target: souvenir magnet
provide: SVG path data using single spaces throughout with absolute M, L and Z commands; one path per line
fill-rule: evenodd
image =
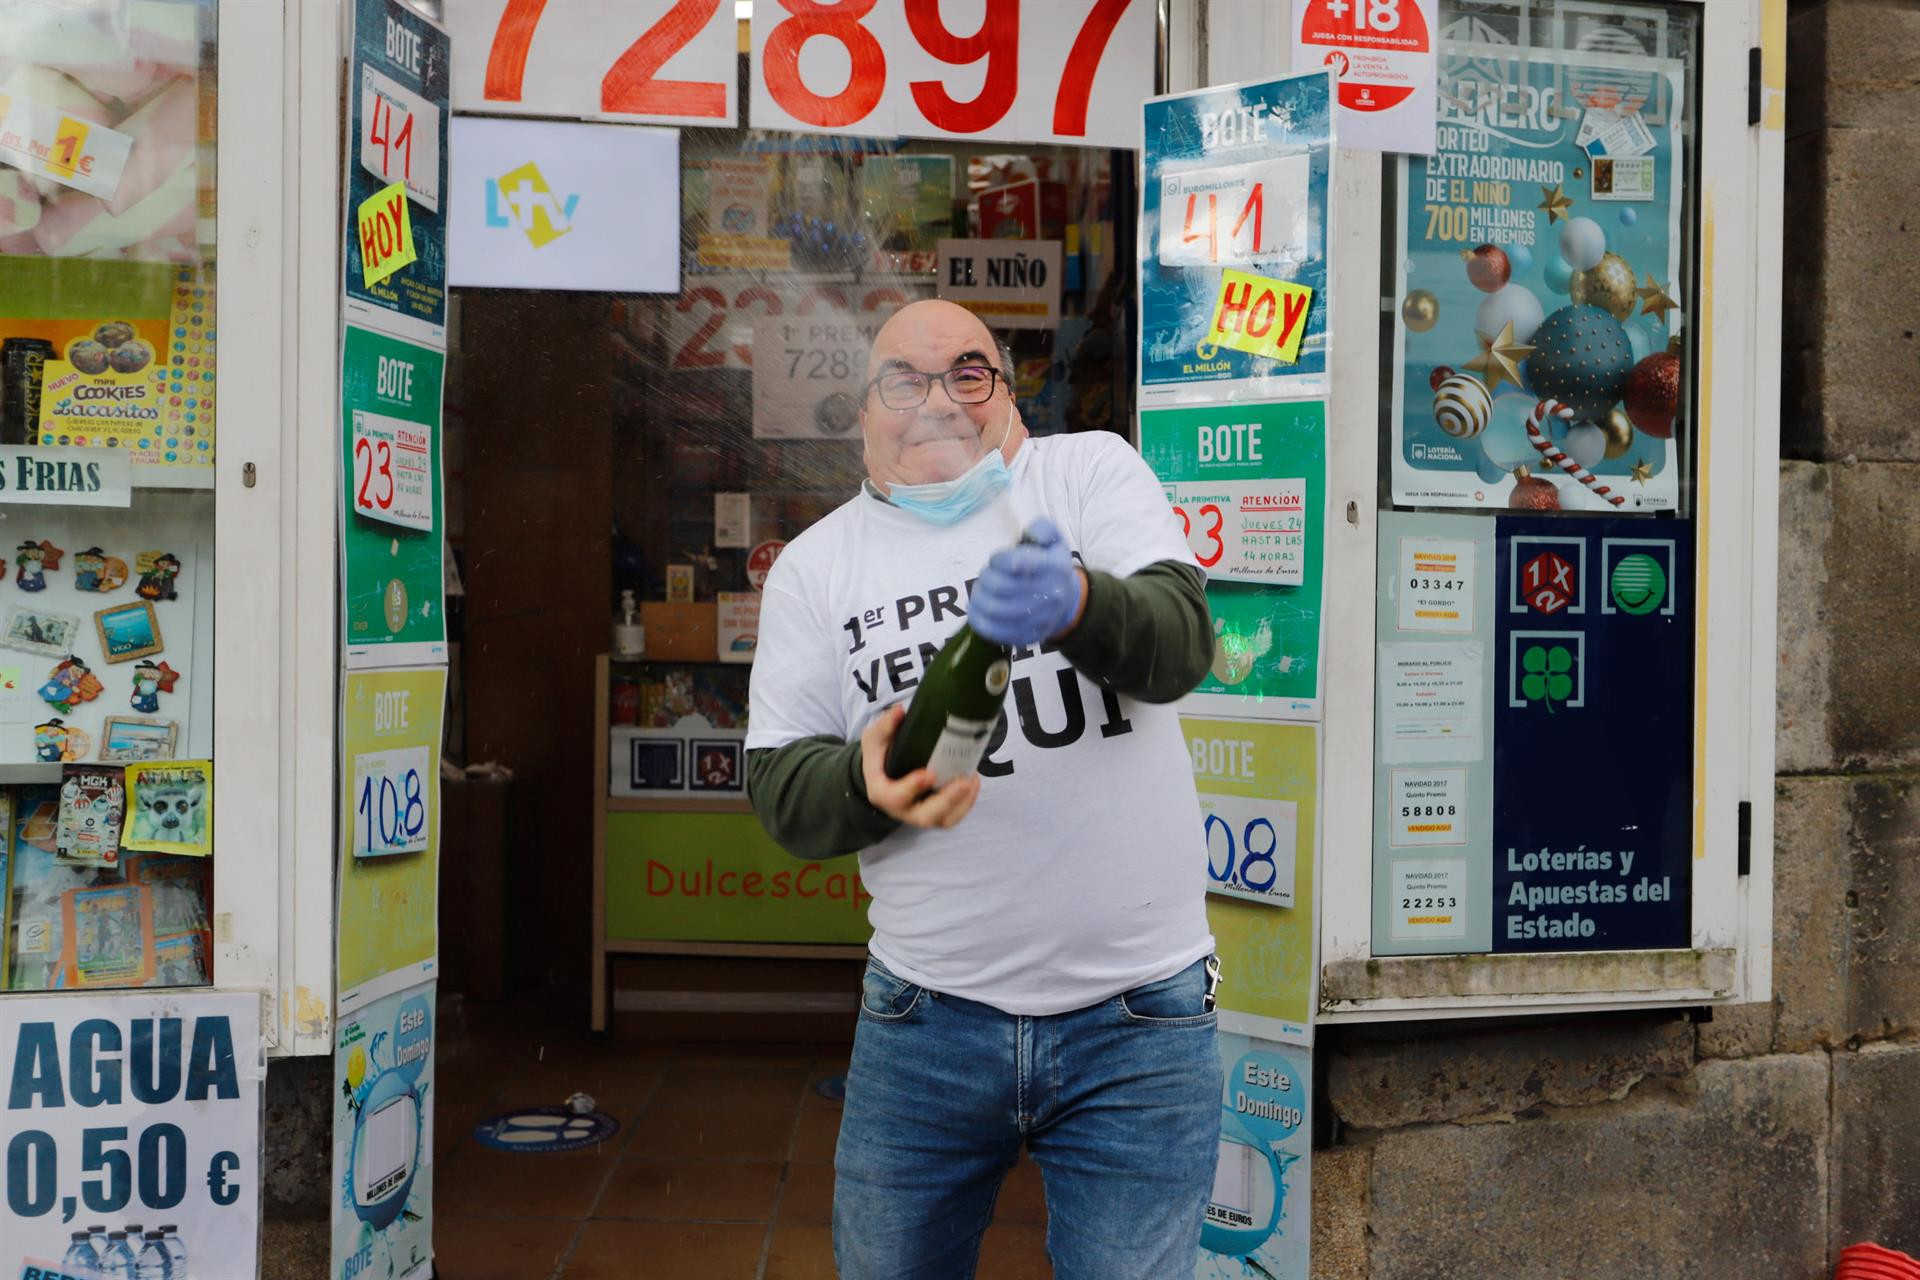
M 34 738 L 36 758 L 43 763 L 59 763 L 62 759 L 70 732 L 58 716 L 34 727 Z
M 92 547 L 76 553 L 74 569 L 76 590 L 102 593 L 111 592 L 126 582 L 128 575 L 126 562 L 118 557 L 108 556 L 100 547 Z
M 69 656 L 56 666 L 38 691 L 41 698 L 62 714 L 70 714 L 74 706 L 97 698 L 103 690 L 103 685 L 82 659 Z
M 695 587 L 695 575 L 694 566 L 690 564 L 668 564 L 666 568 L 666 597 L 668 602 L 677 603 L 690 603 L 694 601 Z
M 58 657 L 71 654 L 80 635 L 80 621 L 77 617 L 43 610 L 35 606 L 13 605 L 8 608 L 4 632 L 0 632 L 0 643 L 12 649 Z
M 179 675 L 163 662 L 157 664 L 151 660 L 143 660 L 134 667 L 131 706 L 133 710 L 146 714 L 151 714 L 159 711 L 159 694 L 172 692 Z
M 174 754 L 178 733 L 178 726 L 176 721 L 144 719 L 126 716 L 107 716 L 103 726 L 103 741 L 99 758 L 104 762 L 120 762 L 170 759 Z
M 99 611 L 94 615 L 104 658 L 110 664 L 123 662 L 159 653 L 164 644 L 153 605 L 149 602 L 141 600 Z
M 16 584 L 22 591 L 37 592 L 45 590 L 44 572 L 58 569 L 63 551 L 48 541 L 43 540 L 39 542 L 23 541 L 16 550 Z
M 149 551 L 138 554 L 135 569 L 141 578 L 135 592 L 142 598 L 151 601 L 169 601 L 178 599 L 174 583 L 182 569 L 182 562 L 171 553 Z

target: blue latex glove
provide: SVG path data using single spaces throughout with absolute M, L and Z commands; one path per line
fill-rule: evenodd
M 969 623 L 978 634 L 992 642 L 1012 647 L 1035 646 L 1065 630 L 1074 619 L 1080 605 L 1080 583 L 1064 536 L 1052 522 L 1043 518 L 1033 523 L 1021 545 L 995 553 L 974 585 L 969 601 Z

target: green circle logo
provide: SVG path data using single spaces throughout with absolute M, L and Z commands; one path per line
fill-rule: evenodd
M 1624 557 L 1615 565 L 1610 578 L 1610 590 L 1613 601 L 1621 610 L 1634 615 L 1645 615 L 1660 607 L 1666 600 L 1667 584 L 1664 572 L 1658 561 L 1648 555 L 1636 553 Z

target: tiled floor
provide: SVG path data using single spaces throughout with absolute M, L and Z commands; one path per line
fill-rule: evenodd
M 830 1221 L 839 1107 L 812 1087 L 845 1071 L 847 1045 L 625 1045 L 528 1033 L 471 1031 L 442 1038 L 435 1109 L 434 1232 L 438 1280 L 834 1280 Z M 598 1147 L 557 1156 L 491 1151 L 469 1136 L 476 1122 L 517 1106 L 556 1103 L 581 1090 L 621 1121 L 619 1135 Z M 981 1253 L 981 1280 L 1048 1280 L 1041 1180 L 1037 1167 L 1024 1160 L 1007 1179 Z

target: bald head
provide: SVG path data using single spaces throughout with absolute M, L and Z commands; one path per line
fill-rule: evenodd
M 868 476 L 885 492 L 894 484 L 935 483 L 955 478 L 995 447 L 1010 461 L 1027 434 L 1015 408 L 999 345 L 985 325 L 970 311 L 946 300 L 926 300 L 904 306 L 884 323 L 874 338 L 867 366 L 869 382 L 861 413 Z M 895 410 L 881 401 L 873 380 L 900 372 L 919 372 L 933 377 L 922 404 Z M 977 365 L 993 372 L 992 396 L 979 403 L 955 402 L 938 376 L 952 369 Z

